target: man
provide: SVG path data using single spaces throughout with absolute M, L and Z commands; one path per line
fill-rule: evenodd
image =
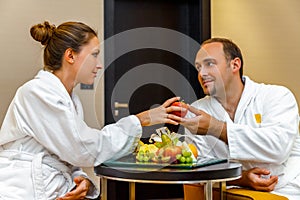
M 198 79 L 204 91 L 207 96 L 191 104 L 189 116 L 180 123 L 185 126 L 187 134 L 197 134 L 194 139 L 198 146 L 199 150 L 204 156 L 221 157 L 239 161 L 243 166 L 243 174 L 241 179 L 228 183 L 258 190 L 276 193 L 287 197 L 290 199 L 300 199 L 300 170 L 296 166 L 300 164 L 300 140 L 298 131 L 298 110 L 297 103 L 293 95 L 287 88 L 280 86 L 260 84 L 255 82 L 243 75 L 243 60 L 241 51 L 232 41 L 222 38 L 213 38 L 204 42 L 196 56 L 195 65 L 198 71 Z

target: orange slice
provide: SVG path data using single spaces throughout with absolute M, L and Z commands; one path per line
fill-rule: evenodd
M 195 158 L 197 159 L 198 155 L 198 150 L 196 146 L 193 144 L 192 143 L 188 144 L 188 145 Z

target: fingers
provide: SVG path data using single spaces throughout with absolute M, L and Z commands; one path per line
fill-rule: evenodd
M 166 109 L 167 114 L 168 113 L 166 117 L 167 119 L 166 123 L 170 123 L 176 125 L 177 125 L 183 121 L 184 121 L 184 118 L 183 118 L 172 113 L 173 112 L 181 113 L 182 112 L 186 112 L 186 109 L 181 107 L 175 106 L 171 106 Z
M 79 188 L 76 188 L 76 189 L 72 191 L 65 194 L 66 195 L 57 199 L 58 200 L 71 200 L 80 199 L 84 199 L 86 195 L 86 192 L 83 190 Z
M 180 122 L 184 119 L 180 117 L 171 113 L 168 113 L 167 118 L 171 120 L 178 121 L 176 122 Z
M 273 176 L 268 179 L 261 178 L 259 183 L 258 185 L 262 187 L 267 187 L 271 185 L 276 184 L 278 180 L 278 177 L 277 176 Z
M 84 180 L 84 178 L 80 176 L 78 176 L 74 178 L 74 181 L 77 186 Z
M 254 189 L 261 191 L 269 191 L 267 192 L 274 190 L 275 187 L 278 182 L 278 177 L 276 176 L 268 176 L 270 175 L 270 171 L 266 169 L 260 168 L 254 168 L 250 170 L 249 171 L 249 177 L 252 183 L 253 184 L 251 184 Z
M 139 113 L 136 115 L 139 119 L 140 121 L 142 126 L 149 126 L 157 124 L 169 123 L 170 124 L 177 125 L 184 121 L 184 118 L 175 115 L 173 112 L 183 113 L 187 113 L 187 108 L 186 108 L 179 106 L 171 106 L 171 104 L 175 102 L 180 100 L 180 97 L 174 97 L 167 100 L 160 106 L 156 108 L 150 109 L 150 110 Z M 192 109 L 195 113 L 199 113 L 201 112 L 196 109 L 196 108 Z M 187 106 L 189 106 L 188 103 Z
M 183 107 L 175 106 L 170 106 L 166 108 L 166 112 L 169 114 L 173 114 L 171 113 L 175 111 L 178 112 L 182 112 L 183 113 L 187 111 L 187 109 Z
M 270 173 L 270 171 L 266 169 L 262 168 L 254 167 L 256 168 L 251 169 L 251 172 L 255 174 L 262 175 L 269 175 Z
M 274 190 L 275 187 L 278 182 L 278 178 L 277 176 L 273 176 L 271 177 L 269 178 L 271 179 L 261 179 L 259 183 L 254 187 L 255 189 L 261 191 L 265 191 L 269 192 Z
M 165 101 L 162 105 L 162 106 L 166 108 L 167 107 L 169 107 L 172 103 L 180 100 L 180 97 L 174 97 L 172 98 L 171 98 Z
M 190 107 L 188 108 L 190 112 L 194 113 L 196 115 L 201 115 L 202 114 L 201 110 L 199 110 L 192 106 L 188 106 Z
M 173 115 L 169 115 L 169 118 L 166 118 L 165 123 L 171 124 L 173 125 L 177 125 L 180 123 L 178 122 L 179 120 L 170 119 L 171 116 L 175 116 Z
M 87 178 L 82 177 L 78 176 L 80 177 L 76 177 L 75 176 L 74 181 L 76 185 L 76 188 L 73 190 L 65 194 L 65 196 L 56 199 L 59 200 L 71 200 L 84 199 L 87 193 L 89 188 L 88 183 L 89 180 L 85 179 Z

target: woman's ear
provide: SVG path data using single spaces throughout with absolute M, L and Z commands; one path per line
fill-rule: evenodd
M 64 54 L 64 58 L 68 63 L 73 64 L 74 62 L 74 51 L 70 48 L 66 49 L 66 50 Z

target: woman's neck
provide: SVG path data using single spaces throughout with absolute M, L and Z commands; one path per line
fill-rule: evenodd
M 55 70 L 53 73 L 54 75 L 58 77 L 66 89 L 70 96 L 72 95 L 73 88 L 76 86 L 75 81 L 74 76 L 67 71 L 61 70 Z

